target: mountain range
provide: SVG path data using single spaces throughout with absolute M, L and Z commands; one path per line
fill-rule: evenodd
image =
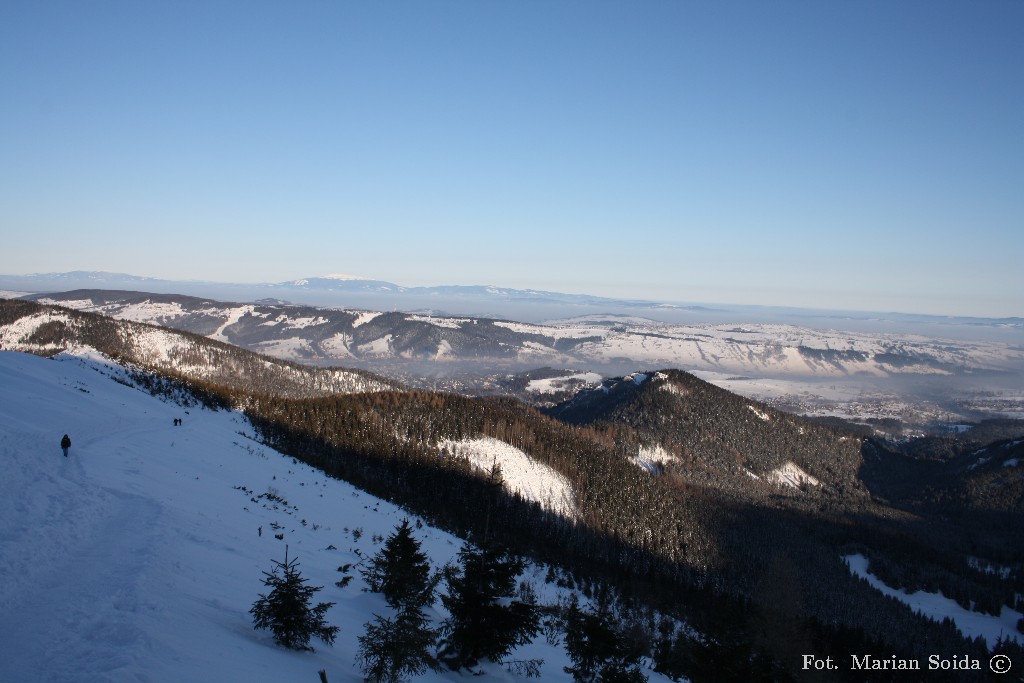
M 87 289 L 142 291 L 163 294 L 180 294 L 217 300 L 253 303 L 267 298 L 277 303 L 383 311 L 398 311 L 445 316 L 472 316 L 536 323 L 563 318 L 607 314 L 638 316 L 665 323 L 686 324 L 715 323 L 775 323 L 870 332 L 917 333 L 958 338 L 1005 340 L 1017 338 L 1024 329 L 1023 317 L 997 318 L 957 317 L 888 312 L 805 309 L 780 306 L 757 306 L 715 303 L 633 300 L 483 285 L 452 285 L 411 288 L 390 282 L 345 275 L 307 277 L 272 283 L 232 283 L 202 280 L 174 280 L 95 271 L 71 272 L 0 276 L 0 291 L 42 293 Z
M 549 383 L 528 382 L 515 391 L 507 376 L 547 367 L 575 369 L 548 373 L 543 378 L 576 377 L 567 383 L 577 387 L 580 377 L 623 374 L 639 369 L 679 367 L 737 392 L 808 413 L 897 419 L 912 423 L 1005 416 L 1024 415 L 1024 346 L 1005 341 L 929 337 L 916 334 L 873 333 L 772 323 L 663 323 L 645 317 L 608 314 L 583 316 L 540 324 L 480 317 L 312 307 L 269 302 L 231 303 L 177 294 L 91 289 L 32 295 L 28 299 L 186 331 L 287 360 L 306 364 L 355 366 L 398 378 L 414 386 L 435 386 L 424 378 L 455 377 L 445 388 L 508 393 L 541 404 L 557 402 L 561 390 Z
M 959 436 L 894 444 L 842 423 L 825 425 L 734 394 L 672 367 L 606 379 L 542 413 L 518 400 L 408 389 L 388 379 L 339 369 L 321 371 L 261 355 L 204 336 L 28 301 L 0 300 L 0 342 L 5 350 L 88 359 L 114 368 L 118 380 L 185 409 L 231 411 L 241 444 L 272 458 L 265 448 L 304 463 L 301 487 L 314 475 L 343 480 L 461 538 L 501 544 L 556 570 L 551 582 L 580 588 L 582 596 L 599 606 L 611 590 L 626 605 L 637 653 L 665 677 L 696 681 L 819 679 L 800 668 L 801 651 L 848 661 L 851 653 L 924 660 L 932 653 L 950 653 L 980 661 L 1002 651 L 1023 667 L 1020 626 L 1024 575 L 1021 462 L 1024 433 L 1019 421 L 981 424 Z M 102 432 L 126 434 L 116 451 L 96 450 L 92 457 L 119 457 L 129 475 L 141 468 L 154 427 L 141 424 L 145 412 L 118 408 L 119 398 L 105 402 Z M 14 417 L 4 420 L 1 443 L 16 472 L 19 457 L 39 459 L 41 446 L 17 432 L 21 412 L 38 413 L 52 389 L 36 392 L 31 381 L 11 381 L 3 405 Z M 198 482 L 192 496 L 213 496 L 202 482 L 213 475 L 163 457 L 163 481 L 130 485 L 175 488 Z M 86 402 L 97 388 L 74 373 L 57 371 L 67 381 L 62 396 Z M 983 673 L 938 671 L 933 680 L 982 680 Z M 218 549 L 241 542 L 206 530 L 201 537 Z M 161 527 L 174 544 L 197 536 L 187 528 Z M 8 527 L 19 519 L 18 504 L 2 508 Z M 827 680 L 862 680 L 861 672 L 848 671 Z M 18 352 L 2 354 L 17 376 Z M 922 594 L 928 596 L 929 611 L 912 611 Z M 219 456 L 211 451 L 202 466 L 216 470 Z M 192 573 L 192 557 L 186 552 L 176 562 Z M 292 519 L 283 533 L 298 531 Z M 37 568 L 18 566 L 31 577 Z

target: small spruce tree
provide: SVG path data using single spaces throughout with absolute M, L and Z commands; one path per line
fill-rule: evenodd
M 367 568 L 362 571 L 368 590 L 382 593 L 390 606 L 397 610 L 405 609 L 413 605 L 424 606 L 433 602 L 434 590 L 438 578 L 431 578 L 431 569 L 428 557 L 420 550 L 420 542 L 413 537 L 408 518 L 404 520 L 386 540 L 382 549 L 371 559 Z
M 306 585 L 307 580 L 299 574 L 297 557 L 289 560 L 287 545 L 284 562 L 272 561 L 274 565 L 272 572 L 265 572 L 264 584 L 272 589 L 267 595 L 261 594 L 250 610 L 255 629 L 270 629 L 274 636 L 275 641 L 287 648 L 301 650 L 312 650 L 308 643 L 314 636 L 331 646 L 340 628 L 326 624 L 325 613 L 335 603 L 323 602 L 312 607 L 310 603 L 314 595 L 321 587 Z
M 632 652 L 619 630 L 609 609 L 601 608 L 593 612 L 585 612 L 573 604 L 569 610 L 566 620 L 565 645 L 573 666 L 563 668 L 578 683 L 642 683 L 647 680 L 638 666 L 638 656 Z
M 366 683 L 399 683 L 438 665 L 430 652 L 437 637 L 437 631 L 430 628 L 430 621 L 423 609 L 433 604 L 438 576 L 432 576 L 429 561 L 420 548 L 420 542 L 413 537 L 406 518 L 385 542 L 384 546 L 362 572 L 369 590 L 383 593 L 386 600 L 396 613 L 392 620 L 376 614 L 374 620 L 365 625 L 366 631 L 359 639 L 358 656 Z
M 438 633 L 429 627 L 429 620 L 419 607 L 398 611 L 394 618 L 385 618 L 374 614 L 374 621 L 365 624 L 366 632 L 358 638 L 359 644 L 358 658 L 366 683 L 402 683 L 411 677 L 423 674 L 429 668 L 436 668 L 436 661 L 430 652 Z
M 522 561 L 501 550 L 491 547 L 476 549 L 467 542 L 459 552 L 460 570 L 449 570 L 446 576 L 447 595 L 442 595 L 442 600 L 450 615 L 443 628 L 444 635 L 438 657 L 452 670 L 475 666 L 482 658 L 497 662 L 515 647 L 530 642 L 540 630 L 538 606 L 529 602 L 515 599 L 516 579 L 523 569 Z

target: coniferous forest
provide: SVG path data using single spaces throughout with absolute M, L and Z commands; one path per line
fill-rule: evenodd
M 951 621 L 933 622 L 854 576 L 844 557 L 864 555 L 874 575 L 894 588 L 940 592 L 979 612 L 997 614 L 1003 606 L 1024 609 L 1024 485 L 1018 468 L 1003 465 L 1022 455 L 1021 424 L 979 425 L 976 434 L 899 444 L 838 424 L 825 425 L 739 397 L 674 368 L 614 381 L 542 412 L 516 400 L 408 390 L 368 373 L 290 365 L 195 335 L 176 333 L 170 352 L 159 355 L 141 342 L 159 328 L 24 302 L 2 301 L 0 327 L 32 315 L 52 316 L 21 346 L 39 353 L 55 353 L 71 344 L 87 345 L 159 378 L 145 380 L 153 393 L 182 391 L 212 407 L 241 409 L 261 442 L 401 506 L 473 542 L 480 550 L 464 549 L 463 567 L 446 577 L 453 602 L 471 588 L 466 579 L 483 563 L 510 563 L 503 571 L 514 577 L 517 557 L 531 557 L 559 568 L 559 578 L 598 597 L 613 588 L 617 610 L 565 606 L 558 614 L 580 680 L 629 680 L 638 657 L 650 657 L 659 672 L 696 681 L 862 680 L 864 672 L 804 670 L 801 655 L 808 652 L 844 660 L 854 653 L 925 660 L 935 652 L 989 659 L 986 643 L 965 638 Z M 451 444 L 485 437 L 505 442 L 569 481 L 575 513 L 567 516 L 510 492 L 460 454 Z M 398 593 L 387 601 L 396 611 L 372 626 L 384 637 L 400 638 L 416 620 L 417 596 Z M 488 654 L 455 626 L 442 635 L 442 661 L 454 669 Z M 537 636 L 543 615 L 524 601 L 509 640 Z M 415 552 L 389 540 L 413 573 L 420 594 L 437 584 L 415 565 Z M 937 671 L 928 680 L 985 680 L 986 672 Z M 690 625 L 696 637 L 652 623 L 655 612 Z M 388 664 L 367 642 L 366 661 L 385 677 Z M 640 452 L 664 454 L 654 470 L 634 463 Z M 999 647 L 1023 667 L 1019 645 L 1002 642 Z M 871 680 L 906 680 L 900 672 L 872 672 Z M 788 485 L 777 474 L 790 466 L 803 474 Z M 448 606 L 451 611 L 480 609 L 481 600 Z M 492 589 L 508 603 L 508 580 Z M 613 616 L 632 615 L 632 624 L 609 624 Z M 408 672 L 429 664 L 412 657 Z M 393 557 L 380 556 L 380 572 Z

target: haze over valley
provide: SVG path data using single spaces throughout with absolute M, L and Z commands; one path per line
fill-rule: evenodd
M 727 389 L 799 414 L 842 417 L 887 428 L 892 435 L 917 434 L 965 422 L 1024 415 L 1024 355 L 1021 324 L 1013 320 L 929 320 L 907 316 L 877 316 L 875 332 L 809 325 L 852 323 L 851 328 L 869 327 L 869 314 L 843 320 L 808 311 L 759 311 L 762 318 L 684 324 L 655 320 L 642 314 L 659 315 L 670 321 L 679 311 L 647 303 L 647 309 L 629 313 L 589 314 L 538 323 L 470 316 L 261 303 L 233 304 L 183 295 L 101 290 L 31 295 L 31 299 L 120 318 L 173 327 L 235 344 L 279 358 L 318 365 L 344 365 L 372 370 L 414 386 L 449 389 L 474 394 L 507 393 L 539 405 L 549 404 L 580 388 L 597 386 L 602 378 L 666 367 L 682 368 Z M 708 309 L 712 316 L 749 314 L 753 311 Z M 922 329 L 933 332 L 954 331 L 951 339 L 910 331 Z M 363 304 L 357 292 L 343 290 L 339 296 Z M 479 295 L 463 299 L 464 307 L 480 306 Z M 625 311 L 626 302 L 606 302 L 614 310 Z M 763 318 L 787 320 L 791 322 L 763 322 Z M 699 320 L 696 306 L 687 313 Z M 903 326 L 903 333 L 883 331 Z M 549 293 L 550 299 L 571 297 Z M 600 305 L 585 299 L 587 308 Z

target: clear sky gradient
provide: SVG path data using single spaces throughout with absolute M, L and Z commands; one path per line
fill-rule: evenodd
M 988 316 L 1024 315 L 1024 3 L 1017 0 L 840 2 L 411 1 L 405 2 L 278 1 L 72 2 L 12 0 L 0 4 L 0 273 L 104 270 L 175 279 L 262 282 L 344 272 L 406 285 L 482 284 L 684 302 L 744 303 Z

